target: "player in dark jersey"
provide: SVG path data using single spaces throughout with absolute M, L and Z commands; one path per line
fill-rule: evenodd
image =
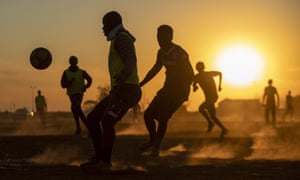
M 69 58 L 69 62 L 70 66 L 64 71 L 61 77 L 61 86 L 62 88 L 66 88 L 71 104 L 71 109 L 76 125 L 76 130 L 75 134 L 77 135 L 81 133 L 81 129 L 79 119 L 81 119 L 84 125 L 87 126 L 86 118 L 82 110 L 81 105 L 85 91 L 90 87 L 92 83 L 92 79 L 90 75 L 84 70 L 78 67 L 78 58 L 75 56 L 70 56 Z
M 166 70 L 165 75 L 165 81 L 163 87 L 159 90 L 154 98 L 144 113 L 144 118 L 145 124 L 149 133 L 150 139 L 147 143 L 142 145 L 139 149 L 144 150 L 152 148 L 151 156 L 159 156 L 159 151 L 160 145 L 167 129 L 167 125 L 168 121 L 172 116 L 175 111 L 182 105 L 184 101 L 188 100 L 189 93 L 192 80 L 194 75 L 192 66 L 191 66 L 187 52 L 182 48 L 172 42 L 173 36 L 173 29 L 168 25 L 162 25 L 158 27 L 157 34 L 157 38 L 160 48 L 158 51 L 156 61 L 154 65 L 146 75 L 144 79 L 140 82 L 140 86 L 144 85 L 149 81 L 150 81 L 164 66 Z M 159 121 L 157 129 L 155 120 Z
M 269 113 L 271 113 L 272 119 L 272 125 L 275 126 L 276 124 L 276 104 L 278 108 L 279 106 L 279 95 L 276 88 L 272 85 L 274 80 L 270 79 L 268 81 L 268 85 L 269 86 L 265 87 L 263 97 L 263 102 L 265 106 L 265 119 L 267 124 L 269 124 Z M 276 100 L 275 98 L 276 96 Z
M 198 88 L 197 84 L 199 84 L 201 88 L 203 91 L 205 97 L 205 101 L 199 106 L 199 111 L 205 118 L 208 122 L 208 132 L 211 132 L 214 126 L 214 124 L 218 125 L 221 129 L 221 133 L 220 137 L 221 139 L 225 136 L 224 135 L 228 133 L 228 131 L 217 117 L 216 115 L 216 111 L 215 104 L 218 98 L 218 95 L 216 86 L 215 82 L 213 78 L 216 76 L 219 76 L 219 81 L 218 90 L 221 91 L 222 77 L 222 73 L 218 71 L 204 71 L 205 67 L 204 63 L 199 61 L 196 65 L 196 70 L 199 72 L 195 76 L 193 84 L 193 91 L 195 92 Z

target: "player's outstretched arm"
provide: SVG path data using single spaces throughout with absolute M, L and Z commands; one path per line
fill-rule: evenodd
M 146 75 L 144 79 L 139 83 L 141 87 L 151 80 L 160 70 L 162 68 L 162 64 L 157 61 L 154 65 Z
M 219 78 L 219 86 L 218 87 L 220 88 L 218 88 L 220 92 L 222 89 L 222 78 L 223 80 L 222 76 L 222 72 L 218 72 Z

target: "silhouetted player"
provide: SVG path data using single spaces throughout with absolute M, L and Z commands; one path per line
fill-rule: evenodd
M 81 108 L 81 104 L 83 99 L 84 91 L 85 93 L 86 89 L 90 87 L 92 82 L 92 78 L 90 76 L 86 71 L 81 69 L 77 66 L 78 60 L 79 59 L 75 56 L 70 56 L 69 59 L 69 64 L 70 64 L 69 68 L 64 71 L 61 78 L 61 84 L 62 88 L 66 88 L 67 90 L 67 95 L 69 96 L 71 103 L 71 110 L 73 114 L 76 124 L 76 130 L 75 134 L 80 134 L 81 130 L 79 120 L 79 117 L 85 125 L 87 125 L 86 118 Z
M 111 89 L 110 94 L 100 101 L 90 113 L 87 118 L 87 122 L 95 153 L 95 157 L 80 165 L 85 168 L 94 167 L 101 167 L 103 170 L 110 169 L 112 152 L 115 139 L 115 131 L 114 127 L 118 121 L 119 122 L 129 109 L 137 104 L 141 97 L 141 90 L 139 83 L 137 68 L 137 60 L 134 43 L 136 39 L 122 26 L 122 19 L 119 13 L 114 11 L 111 11 L 104 15 L 103 20 L 103 31 L 108 41 L 111 41 L 108 61 L 111 83 Z
M 158 51 L 156 61 L 154 65 L 146 75 L 143 81 L 139 82 L 141 86 L 145 85 L 149 81 L 150 81 L 164 66 L 166 70 L 165 75 L 165 81 L 163 87 L 159 90 L 154 98 L 147 108 L 144 113 L 144 119 L 147 129 L 149 133 L 150 141 L 140 147 L 141 150 L 147 150 L 148 148 L 152 148 L 151 156 L 159 156 L 159 151 L 160 145 L 167 129 L 167 125 L 168 121 L 172 116 L 175 111 L 187 100 L 189 95 L 191 83 L 194 75 L 192 66 L 191 66 L 187 52 L 179 46 L 172 42 L 173 36 L 173 29 L 168 25 L 160 25 L 157 30 L 157 38 L 160 48 Z M 158 122 L 158 126 L 156 130 L 156 125 L 155 120 L 159 121 Z
M 265 119 L 267 124 L 269 124 L 269 113 L 271 113 L 272 117 L 272 125 L 275 126 L 276 124 L 276 104 L 278 108 L 279 106 L 279 96 L 277 90 L 272 84 L 273 84 L 273 80 L 271 79 L 268 80 L 268 85 L 269 86 L 265 87 L 263 97 L 263 103 L 265 106 Z M 275 98 L 276 96 L 276 100 Z M 277 100 L 277 104 L 276 102 Z
M 293 104 L 293 98 L 291 94 L 291 91 L 289 90 L 287 95 L 286 96 L 286 107 L 285 107 L 286 109 L 283 117 L 283 121 L 285 121 L 286 116 L 289 115 L 290 115 L 290 119 L 292 122 L 293 118 L 293 109 L 294 111 Z
M 37 91 L 38 95 L 35 98 L 35 100 L 36 110 L 41 122 L 42 126 L 45 126 L 46 123 L 45 118 L 47 110 L 47 105 L 45 97 L 42 95 L 40 90 Z
M 228 131 L 216 116 L 216 111 L 215 104 L 218 98 L 217 87 L 216 89 L 216 84 L 213 78 L 217 75 L 219 77 L 219 81 L 218 90 L 221 91 L 222 77 L 222 73 L 218 71 L 204 71 L 205 67 L 204 63 L 199 61 L 196 65 L 196 69 L 199 73 L 195 75 L 193 85 L 193 91 L 195 92 L 198 88 L 197 84 L 199 84 L 201 88 L 203 91 L 205 97 L 205 101 L 199 106 L 199 112 L 204 116 L 208 123 L 208 127 L 207 132 L 211 132 L 214 126 L 214 124 L 218 125 L 221 129 L 221 134 L 220 136 L 221 140 L 224 136 L 224 135 L 228 133 Z

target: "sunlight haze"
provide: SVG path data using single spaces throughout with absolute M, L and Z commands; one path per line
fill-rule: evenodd
M 197 61 L 204 61 L 208 70 L 220 70 L 217 61 L 223 50 L 230 47 L 234 44 L 245 44 L 254 49 L 262 61 L 262 69 L 258 72 L 252 72 L 260 75 L 249 80 L 248 84 L 244 86 L 233 86 L 224 80 L 223 89 L 220 93 L 219 101 L 225 98 L 261 98 L 268 79 L 272 78 L 281 98 L 285 98 L 287 91 L 291 90 L 294 95 L 300 94 L 299 80 L 298 75 L 300 71 L 300 1 L 294 0 L 188 0 L 157 1 L 133 0 L 122 1 L 118 0 L 90 0 L 86 1 L 78 0 L 0 0 L 0 40 L 0 79 L 2 83 L 0 97 L 0 111 L 23 107 L 32 108 L 32 91 L 36 96 L 36 92 L 39 88 L 47 99 L 49 111 L 70 111 L 70 103 L 65 90 L 60 87 L 60 78 L 64 70 L 69 66 L 68 59 L 70 55 L 76 55 L 79 59 L 79 67 L 87 71 L 93 77 L 93 84 L 86 92 L 83 102 L 87 100 L 96 100 L 99 93 L 97 87 L 107 85 L 109 80 L 107 60 L 109 44 L 102 32 L 102 16 L 107 12 L 113 10 L 119 11 L 123 18 L 124 25 L 136 38 L 136 49 L 138 60 L 138 71 L 140 80 L 142 80 L 155 61 L 156 54 L 159 47 L 156 38 L 156 28 L 162 24 L 170 24 L 174 30 L 174 42 L 184 48 L 188 53 L 194 69 Z M 51 51 L 53 58 L 51 66 L 45 70 L 36 70 L 30 64 L 29 60 L 30 52 L 37 47 L 46 47 Z M 142 101 L 148 103 L 162 85 L 164 78 L 164 68 L 153 80 L 143 87 L 143 94 Z M 191 110 L 195 110 L 204 99 L 203 94 L 199 92 L 195 93 L 191 92 L 189 102 Z

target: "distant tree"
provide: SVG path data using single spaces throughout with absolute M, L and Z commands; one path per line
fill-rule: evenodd
M 86 113 L 91 111 L 99 101 L 100 101 L 108 95 L 110 90 L 110 86 L 108 85 L 104 85 L 102 86 L 98 86 L 97 88 L 99 92 L 99 94 L 96 100 L 89 100 L 91 99 L 84 101 L 83 106 L 84 110 Z

